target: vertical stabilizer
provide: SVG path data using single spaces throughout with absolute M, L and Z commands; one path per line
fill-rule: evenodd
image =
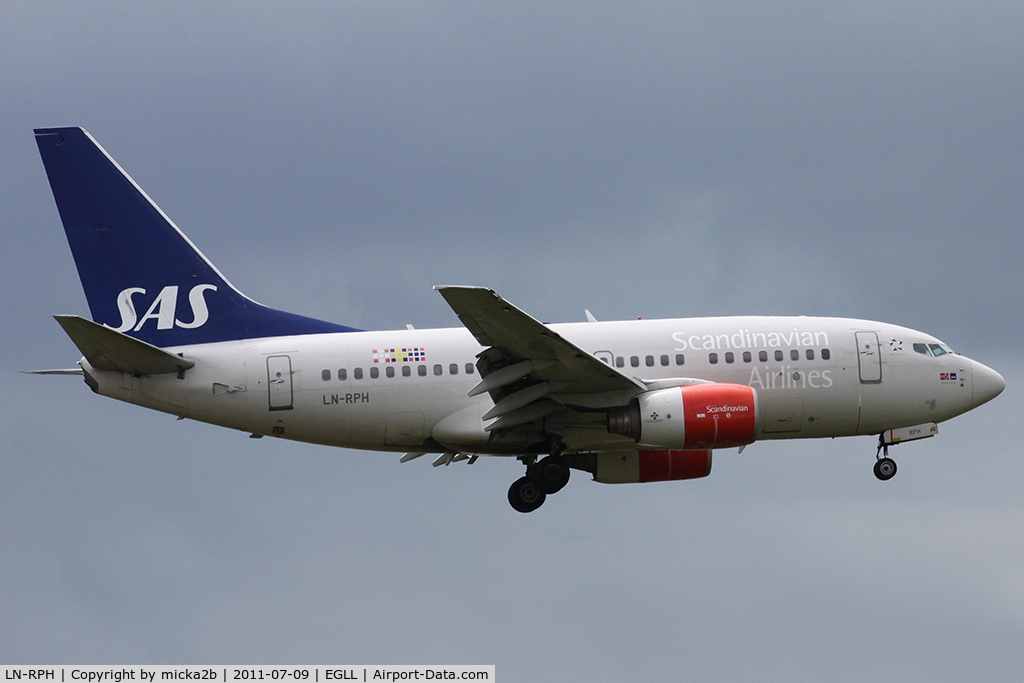
M 239 293 L 88 133 L 80 128 L 35 129 L 35 136 L 94 321 L 157 347 L 275 336 L 352 331 L 352 328 L 268 308 Z

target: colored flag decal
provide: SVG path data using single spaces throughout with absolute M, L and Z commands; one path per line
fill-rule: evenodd
M 940 381 L 954 381 L 958 378 L 956 373 L 940 373 Z
M 373 363 L 396 363 L 421 362 L 426 360 L 425 348 L 415 347 L 413 348 L 397 348 L 373 350 Z

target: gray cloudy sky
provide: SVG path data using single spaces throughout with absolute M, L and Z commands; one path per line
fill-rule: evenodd
M 0 404 L 0 663 L 495 663 L 500 680 L 907 681 L 1017 680 L 1024 667 L 1024 470 L 1016 428 L 1024 405 L 1021 318 L 1024 198 L 1024 4 L 1007 2 L 557 3 L 274 3 L 56 2 L 6 3 L 0 23 L 0 198 L 5 246 L 0 275 L 6 381 Z M 74 378 L 28 377 L 15 370 L 72 366 L 79 355 L 49 315 L 88 312 L 31 133 L 34 126 L 84 125 L 239 288 L 266 304 L 365 328 L 453 326 L 458 321 L 431 284 L 486 284 L 544 321 L 582 320 L 585 307 L 602 319 L 761 313 L 861 316 L 921 328 L 1005 374 L 1009 388 L 993 404 L 941 426 L 938 438 L 897 448 L 900 475 L 883 485 L 872 477 L 873 439 L 758 444 L 717 454 L 713 476 L 701 481 L 613 487 L 580 476 L 534 515 L 514 514 L 504 497 L 520 466 L 505 460 L 432 469 L 426 459 L 399 466 L 398 457 L 263 440 L 101 399 Z

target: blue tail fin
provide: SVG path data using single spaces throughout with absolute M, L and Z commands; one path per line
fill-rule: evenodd
M 80 128 L 35 129 L 36 139 L 94 321 L 158 347 L 264 337 L 354 331 L 348 327 L 272 309 L 252 301 L 234 288 L 87 132 Z

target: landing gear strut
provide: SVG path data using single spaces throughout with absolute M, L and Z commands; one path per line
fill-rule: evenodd
M 537 462 L 534 455 L 521 458 L 527 468 L 527 474 L 514 482 L 509 489 L 508 498 L 511 505 L 515 510 L 525 513 L 534 511 L 541 506 L 548 495 L 557 493 L 568 483 L 571 471 L 568 464 L 561 454 L 563 445 L 559 437 L 551 437 L 549 454 Z
M 529 469 L 528 474 L 542 491 L 548 495 L 558 492 L 568 483 L 570 475 L 570 469 L 567 462 L 561 455 L 563 444 L 559 436 L 551 435 L 549 439 L 549 455 L 543 458 Z
M 879 435 L 879 444 L 876 453 L 876 462 L 873 469 L 875 475 L 879 480 L 886 481 L 894 477 L 897 471 L 897 466 L 894 460 L 889 457 L 888 450 L 888 445 L 884 441 L 882 435 Z

